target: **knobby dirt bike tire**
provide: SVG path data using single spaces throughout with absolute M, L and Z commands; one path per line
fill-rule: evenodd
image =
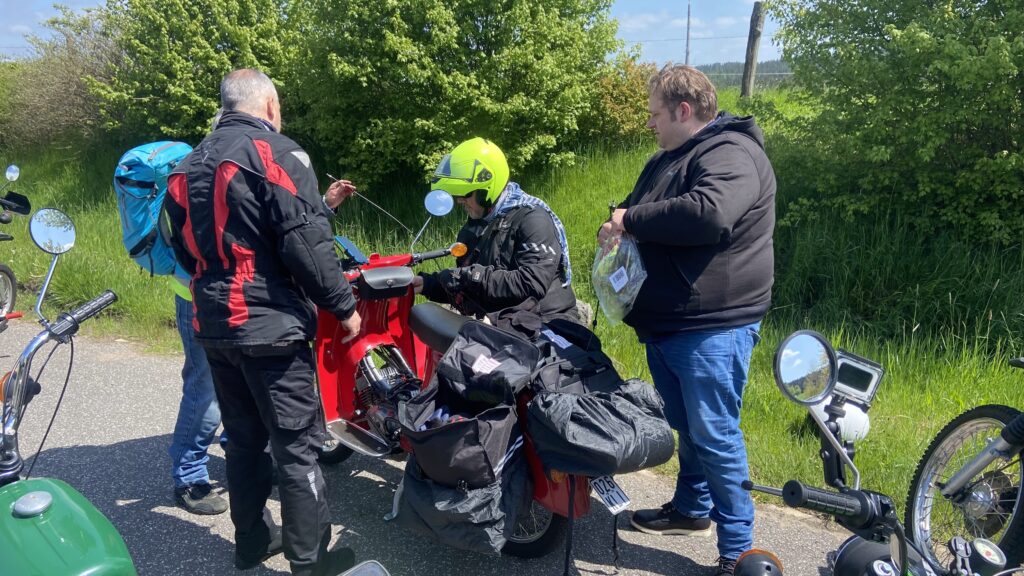
M 997 437 L 1001 431 L 1020 411 L 1001 405 L 983 405 L 966 411 L 947 424 L 932 441 L 919 462 L 910 485 L 905 506 L 904 525 L 909 539 L 921 546 L 924 552 L 941 565 L 948 565 L 950 557 L 945 545 L 952 536 L 983 537 L 996 543 L 1007 556 L 1007 567 L 1016 566 L 1024 561 L 1024 495 L 1020 489 L 1024 470 L 1020 451 L 1008 462 L 998 459 L 968 483 L 967 487 L 981 496 L 994 496 L 1001 501 L 997 505 L 983 504 L 992 500 L 979 499 L 974 502 L 978 511 L 969 514 L 967 508 L 943 497 L 934 482 L 948 478 L 978 454 L 985 445 L 987 439 Z

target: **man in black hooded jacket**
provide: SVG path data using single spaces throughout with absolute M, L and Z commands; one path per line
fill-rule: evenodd
M 760 321 L 769 308 L 773 281 L 774 173 L 763 148 L 763 134 L 750 117 L 740 119 L 725 112 L 717 114 L 716 90 L 702 73 L 692 67 L 668 65 L 652 77 L 649 86 L 649 127 L 654 131 L 661 150 L 647 162 L 633 190 L 598 232 L 602 244 L 626 232 L 636 239 L 648 275 L 625 320 L 645 345 L 654 383 L 665 400 L 667 421 L 679 432 L 680 469 L 674 498 L 660 509 L 635 511 L 631 522 L 638 530 L 655 534 L 708 534 L 712 519 L 717 525 L 720 575 L 732 574 L 737 557 L 752 546 L 753 503 L 741 484 L 749 475 L 745 445 L 739 425 L 743 390 L 746 384 L 751 353 L 759 338 Z

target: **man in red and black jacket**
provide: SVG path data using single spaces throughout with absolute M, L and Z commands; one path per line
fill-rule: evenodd
M 283 548 L 294 574 L 335 575 L 355 563 L 351 549 L 326 550 L 331 536 L 326 491 L 315 453 L 324 432 L 314 383 L 315 367 L 310 342 L 316 333 L 316 306 L 335 315 L 351 339 L 359 333 L 360 321 L 355 301 L 333 247 L 327 200 L 337 205 L 348 183 L 332 185 L 327 198 L 321 198 L 309 157 L 294 141 L 280 134 L 280 105 L 275 87 L 266 74 L 245 68 L 226 75 L 221 85 L 222 117 L 215 128 L 170 175 L 165 205 L 171 221 L 173 246 L 179 261 L 191 275 L 196 337 L 207 353 L 227 435 L 227 474 L 232 521 L 235 526 L 235 565 L 240 569 L 252 568 Z M 271 491 L 271 458 L 264 450 L 269 442 L 277 466 L 283 525 L 280 531 L 270 524 L 264 506 Z

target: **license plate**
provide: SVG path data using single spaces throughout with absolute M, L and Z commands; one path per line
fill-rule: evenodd
M 629 498 L 617 484 L 612 476 L 602 476 L 589 479 L 592 488 L 598 495 L 604 504 L 612 514 L 616 514 L 628 508 L 631 502 Z

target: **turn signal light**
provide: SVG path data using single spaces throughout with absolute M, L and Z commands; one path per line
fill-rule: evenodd
M 12 372 L 8 372 L 0 376 L 0 402 L 6 399 L 5 391 L 7 383 L 9 380 Z
M 460 258 L 465 256 L 468 251 L 467 247 L 464 243 L 456 242 L 450 248 L 450 252 L 453 257 Z

